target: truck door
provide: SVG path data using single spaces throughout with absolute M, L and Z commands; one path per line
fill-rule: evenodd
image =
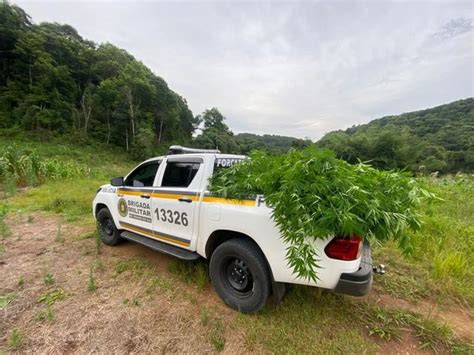
M 136 168 L 125 178 L 123 187 L 118 188 L 117 192 L 118 196 L 118 201 L 117 206 L 120 225 L 119 229 L 126 229 L 147 236 L 153 237 L 153 215 L 151 198 L 153 191 L 153 184 L 161 161 L 157 160 L 143 163 Z
M 195 248 L 193 242 L 197 233 L 196 213 L 199 203 L 199 191 L 204 173 L 203 172 L 203 159 L 196 157 L 167 157 L 166 163 L 159 187 L 155 188 L 152 197 L 153 216 L 155 221 L 154 226 L 154 237 L 165 242 L 189 249 Z

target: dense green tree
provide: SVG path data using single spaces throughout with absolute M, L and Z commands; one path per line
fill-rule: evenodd
M 13 67 L 15 58 L 16 58 L 15 47 L 17 40 L 26 29 L 31 26 L 31 19 L 20 7 L 13 5 L 3 6 L 6 4 L 0 4 L 0 63 L 1 67 L 0 78 L 0 87 L 6 85 Z
M 213 108 L 205 110 L 199 118 L 203 125 L 203 130 L 213 129 L 219 132 L 226 133 L 230 133 L 228 126 L 224 122 L 225 118 L 217 108 L 213 106 Z
M 247 154 L 253 150 L 258 149 L 264 150 L 273 153 L 284 153 L 293 148 L 302 149 L 312 144 L 311 140 L 307 139 L 300 139 L 292 137 L 283 136 L 266 134 L 264 135 L 259 135 L 248 133 L 242 133 L 235 135 L 235 139 L 243 154 Z
M 436 171 L 443 173 L 462 171 L 474 171 L 474 166 L 471 153 L 474 148 L 474 99 L 470 98 L 430 109 L 408 113 L 397 116 L 386 117 L 342 131 L 331 132 L 317 142 L 318 146 L 332 149 L 339 157 L 355 164 L 358 160 L 369 161 L 372 165 L 382 168 L 407 168 L 415 172 L 423 172 L 428 173 Z
M 312 144 L 311 140 L 274 135 L 258 135 L 247 133 L 234 135 L 225 122 L 224 116 L 215 106 L 194 117 L 185 99 L 170 89 L 165 81 L 124 50 L 109 43 L 96 44 L 84 38 L 72 27 L 66 24 L 50 23 L 34 24 L 28 15 L 18 6 L 0 1 L 0 129 L 10 132 L 21 131 L 46 139 L 55 134 L 84 143 L 95 140 L 122 147 L 135 156 L 163 151 L 172 143 L 213 149 L 218 148 L 223 152 L 247 154 L 256 149 L 264 150 L 273 154 L 286 152 L 291 148 L 302 149 Z M 430 109 L 377 119 L 368 124 L 326 134 L 316 145 L 336 151 L 336 155 L 352 163 L 365 161 L 384 169 L 407 168 L 415 172 L 438 172 L 474 171 L 474 99 L 470 98 Z M 202 133 L 193 139 L 193 134 L 199 126 Z
M 92 139 L 99 140 L 135 151 L 143 147 L 144 141 L 151 146 L 144 151 L 150 152 L 161 144 L 166 144 L 171 141 L 189 142 L 197 125 L 197 120 L 189 109 L 185 100 L 171 90 L 163 79 L 155 75 L 144 65 L 124 50 L 107 43 L 99 45 L 85 39 L 71 26 L 54 23 L 33 24 L 27 14 L 17 6 L 2 2 L 0 8 L 0 128 L 18 128 L 44 138 L 54 134 L 61 134 L 85 141 Z
M 205 110 L 201 115 L 197 117 L 197 120 L 202 123 L 202 132 L 194 141 L 194 145 L 201 148 L 210 149 L 218 149 L 225 153 L 238 153 L 239 149 L 235 141 L 232 133 L 224 122 L 225 118 L 216 107 Z

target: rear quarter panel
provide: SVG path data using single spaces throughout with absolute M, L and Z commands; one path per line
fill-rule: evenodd
M 316 286 L 331 289 L 335 287 L 342 273 L 358 271 L 360 259 L 352 261 L 341 261 L 328 258 L 324 252 L 324 248 L 332 238 L 315 240 L 314 244 L 318 257 L 318 266 L 317 275 L 319 279 L 316 283 L 296 276 L 288 265 L 286 258 L 286 246 L 277 227 L 271 217 L 271 210 L 263 203 L 259 207 L 255 201 L 254 207 L 246 205 L 238 204 L 235 200 L 219 202 L 206 202 L 205 196 L 201 203 L 199 234 L 200 238 L 197 243 L 197 252 L 201 255 L 208 257 L 205 253 L 206 243 L 210 235 L 216 230 L 229 230 L 239 232 L 249 236 L 258 244 L 269 264 L 275 281 L 279 282 L 292 283 Z

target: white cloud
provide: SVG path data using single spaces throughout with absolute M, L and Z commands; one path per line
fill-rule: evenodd
M 428 107 L 473 95 L 473 10 L 471 2 L 326 2 L 253 3 L 187 2 L 127 2 L 123 3 L 85 2 L 39 2 L 17 1 L 36 21 L 54 21 L 72 24 L 86 38 L 99 42 L 108 41 L 126 49 L 166 80 L 172 88 L 186 98 L 195 115 L 212 106 L 217 106 L 228 118 L 228 124 L 236 132 L 268 133 L 318 138 L 327 131 L 344 128 L 382 116 Z

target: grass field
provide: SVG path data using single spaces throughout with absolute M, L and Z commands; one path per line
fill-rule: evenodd
M 4 352 L 17 349 L 24 351 L 115 351 L 154 352 L 159 351 L 194 352 L 349 353 L 466 353 L 473 352 L 474 312 L 474 180 L 472 176 L 422 178 L 440 199 L 422 209 L 424 224 L 421 230 L 411 234 L 414 250 L 411 255 L 403 256 L 393 244 L 373 245 L 375 262 L 387 264 L 387 275 L 375 277 L 373 290 L 369 296 L 361 299 L 342 296 L 313 288 L 290 286 L 282 304 L 278 306 L 270 304 L 258 315 L 244 315 L 228 310 L 214 293 L 207 275 L 207 263 L 184 263 L 128 243 L 116 249 L 98 245 L 91 212 L 91 202 L 98 187 L 112 177 L 125 174 L 135 163 L 126 158 L 126 154 L 95 146 L 77 148 L 71 144 L 21 142 L 1 137 L 0 153 L 14 144 L 24 150 L 35 150 L 41 158 L 67 162 L 85 173 L 65 178 L 48 178 L 39 186 L 18 186 L 9 180 L 0 187 L 0 274 L 4 281 L 0 287 L 0 307 L 3 313 L 0 329 L 0 349 Z M 65 332 L 63 327 L 69 324 L 85 331 L 87 336 Z M 98 313 L 83 317 L 83 308 Z M 74 348 L 68 349 L 67 341 L 74 341 Z M 121 328 L 119 339 L 112 330 Z M 151 329 L 143 324 L 156 324 Z

